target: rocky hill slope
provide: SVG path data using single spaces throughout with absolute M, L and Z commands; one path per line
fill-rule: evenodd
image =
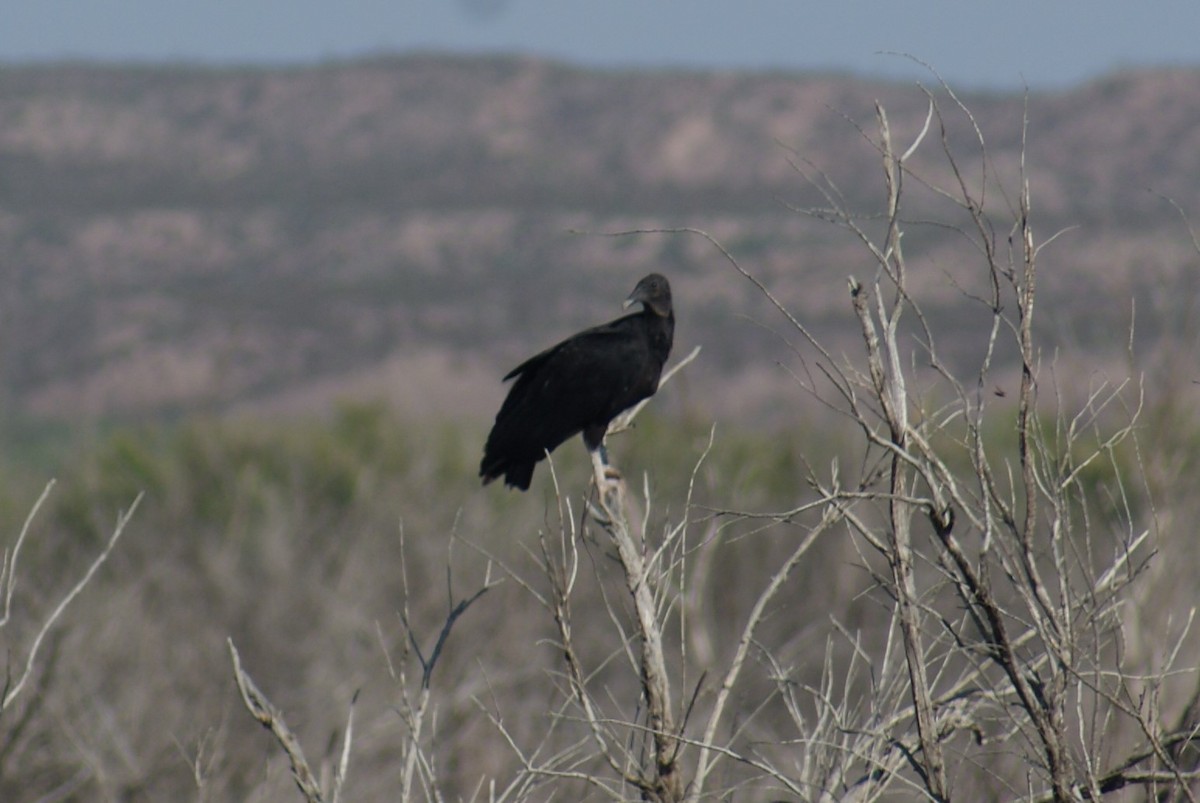
M 123 67 L 73 64 L 0 69 L 0 402 L 8 412 L 67 418 L 246 409 L 315 411 L 346 395 L 385 397 L 415 414 L 484 416 L 500 398 L 499 377 L 525 354 L 581 326 L 614 316 L 635 280 L 653 268 L 673 278 L 680 314 L 679 349 L 705 345 L 705 356 L 685 388 L 687 403 L 700 410 L 764 412 L 791 378 L 774 364 L 789 359 L 777 315 L 704 239 L 683 235 L 598 236 L 597 232 L 683 226 L 708 230 L 837 352 L 853 348 L 855 329 L 845 301 L 845 276 L 872 272 L 870 259 L 846 232 L 795 210 L 827 203 L 810 179 L 831 181 L 847 205 L 868 218 L 882 210 L 881 162 L 871 146 L 876 100 L 885 106 L 898 141 L 911 141 L 925 121 L 929 101 L 922 87 L 827 75 L 590 71 L 529 59 L 410 56 L 290 68 Z M 1124 353 L 1134 299 L 1140 344 L 1190 345 L 1199 260 L 1180 210 L 1200 216 L 1200 70 L 1122 73 L 1063 93 L 961 95 L 983 133 L 998 183 L 989 192 L 1000 244 L 1005 235 L 1003 190 L 1015 198 L 1023 137 L 1038 229 L 1044 236 L 1069 227 L 1043 255 L 1042 323 L 1063 350 L 1103 363 Z M 958 290 L 978 255 L 950 226 L 963 221 L 913 181 L 909 253 L 936 321 L 950 333 L 970 330 L 972 313 Z M 982 175 L 969 121 L 931 79 L 948 121 L 947 140 L 973 183 Z M 936 124 L 911 163 L 933 182 L 951 182 Z M 954 352 L 966 364 L 978 343 Z

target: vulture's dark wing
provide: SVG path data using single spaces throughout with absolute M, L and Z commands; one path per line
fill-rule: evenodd
M 625 304 L 642 303 L 642 311 L 584 331 L 523 362 L 504 378 L 516 380 L 502 405 L 486 443 L 480 473 L 485 485 L 503 474 L 508 485 L 527 490 L 536 463 L 565 440 L 582 431 L 588 450 L 599 448 L 610 421 L 621 412 L 654 393 L 673 341 L 674 316 L 669 283 L 661 274 L 649 274 L 640 281 Z
M 597 447 L 611 418 L 656 391 L 661 366 L 652 366 L 639 325 L 641 315 L 632 315 L 580 333 L 523 362 L 504 378 L 516 380 L 496 417 L 495 425 L 486 443 L 481 472 L 487 482 L 504 473 L 507 483 L 526 490 L 536 462 L 570 437 L 584 430 L 589 449 Z

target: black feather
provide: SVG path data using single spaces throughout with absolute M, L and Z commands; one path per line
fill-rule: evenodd
M 503 378 L 516 380 L 501 407 L 485 446 L 479 473 L 485 485 L 503 474 L 506 484 L 525 491 L 529 487 L 535 464 L 568 438 L 582 432 L 588 450 L 599 448 L 610 421 L 622 412 L 655 393 L 673 341 L 674 317 L 669 282 L 660 274 L 651 274 L 640 281 L 626 303 L 642 302 L 643 310 L 579 333 L 521 363 Z

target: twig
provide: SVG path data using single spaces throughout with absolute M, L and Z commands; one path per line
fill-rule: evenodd
M 289 759 L 294 780 L 309 803 L 323 803 L 323 794 L 304 756 L 300 743 L 287 725 L 279 711 L 258 688 L 250 676 L 243 670 L 238 652 L 231 638 L 227 638 L 235 678 L 245 706 L 254 718 L 274 735 Z M 351 734 L 347 731 L 347 745 Z
M 354 718 L 355 706 L 360 692 L 356 690 L 351 699 L 347 719 L 341 754 L 334 776 L 332 803 L 339 803 L 341 792 L 348 773 L 348 769 L 354 730 Z
M 3 616 L 0 620 L 0 627 L 6 626 L 10 619 L 12 598 L 16 585 L 16 573 L 19 554 L 34 519 L 57 481 L 51 478 L 27 515 L 10 557 L 6 551 L 0 571 L 0 590 L 3 594 L 4 600 L 4 609 Z
M 84 589 L 98 570 L 106 561 L 125 529 L 140 503 L 144 494 L 139 492 L 126 512 L 119 514 L 112 534 L 101 551 L 89 566 L 84 575 L 59 602 L 39 630 L 33 641 L 22 673 L 16 682 L 6 689 L 0 702 L 0 712 L 6 710 L 16 697 L 20 694 L 32 672 L 40 647 L 47 634 L 67 608 Z M 11 566 L 15 564 L 16 551 Z M 13 579 L 10 574 L 10 584 Z

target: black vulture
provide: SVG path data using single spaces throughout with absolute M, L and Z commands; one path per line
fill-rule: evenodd
M 620 413 L 655 393 L 673 341 L 674 319 L 669 281 L 660 274 L 651 274 L 640 280 L 624 306 L 640 302 L 642 310 L 581 332 L 523 362 L 506 375 L 503 380 L 516 379 L 498 413 L 485 446 L 479 473 L 485 485 L 504 474 L 506 485 L 527 491 L 536 463 L 563 442 L 581 431 L 588 451 L 594 453 L 601 448 L 609 423 Z

